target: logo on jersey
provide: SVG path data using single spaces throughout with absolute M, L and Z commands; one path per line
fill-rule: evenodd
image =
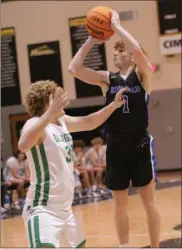
M 111 79 L 118 77 L 119 76 L 111 76 Z
M 134 94 L 139 93 L 141 90 L 140 86 L 137 85 L 133 87 L 128 88 L 130 87 L 127 87 L 128 90 L 124 93 L 129 93 Z M 110 93 L 113 94 L 114 94 L 118 92 L 123 88 L 126 88 L 123 86 L 113 86 L 112 88 L 111 86 Z
M 69 133 L 65 134 L 67 133 L 63 134 L 58 134 L 60 135 L 56 134 L 53 134 L 54 138 L 56 142 L 67 142 L 65 143 L 72 141 L 72 137 Z

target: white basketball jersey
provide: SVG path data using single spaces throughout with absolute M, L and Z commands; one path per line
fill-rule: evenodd
M 47 135 L 44 141 L 39 146 L 34 146 L 31 150 L 26 153 L 28 159 L 31 176 L 31 184 L 28 191 L 27 200 L 33 202 L 33 206 L 41 205 L 56 206 L 61 209 L 66 210 L 70 209 L 73 200 L 74 188 L 73 165 L 73 152 L 72 147 L 73 143 L 72 138 L 66 127 L 66 126 L 63 122 L 61 126 L 51 123 L 46 127 L 46 131 Z
M 102 145 L 98 151 L 94 150 L 96 149 L 94 148 L 93 147 L 89 149 L 85 156 L 87 165 L 89 167 L 93 166 L 92 163 L 91 159 L 90 161 L 90 157 L 91 153 L 93 155 L 96 162 L 98 163 L 105 164 L 106 162 L 106 146 L 104 145 Z

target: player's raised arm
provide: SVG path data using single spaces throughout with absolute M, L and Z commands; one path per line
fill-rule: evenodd
M 120 37 L 122 41 L 125 45 L 127 50 L 132 53 L 132 55 L 136 64 L 138 72 L 142 73 L 144 77 L 144 86 L 145 90 L 149 93 L 151 91 L 150 86 L 153 76 L 152 66 L 145 55 L 140 45 L 131 34 L 127 31 L 121 26 L 118 13 L 116 11 L 112 10 L 111 26 L 113 31 Z
M 93 46 L 96 44 L 100 44 L 104 42 L 103 40 L 99 40 L 91 37 L 92 36 L 89 36 L 85 43 L 82 46 L 75 55 L 74 57 L 69 65 L 68 70 L 74 77 L 78 78 L 83 81 L 90 84 L 94 85 L 98 85 L 102 87 L 104 83 L 109 83 L 109 73 L 106 71 L 97 71 L 84 67 L 83 64 L 84 60 Z
M 144 73 L 147 70 L 153 69 L 152 68 L 148 60 L 142 50 L 139 43 L 136 41 L 134 37 L 121 26 L 118 13 L 113 10 L 112 11 L 111 26 L 113 30 L 116 34 L 120 36 L 121 39 L 124 43 L 127 49 L 127 50 L 131 52 L 134 58 L 134 60 L 140 71 Z
M 117 93 L 113 102 L 104 108 L 98 111 L 87 116 L 77 117 L 73 117 L 65 115 L 63 118 L 69 131 L 71 132 L 75 132 L 92 130 L 96 128 L 106 121 L 113 112 L 118 108 L 122 106 L 125 102 L 125 101 L 126 100 L 122 99 L 122 94 L 128 89 L 124 88 Z

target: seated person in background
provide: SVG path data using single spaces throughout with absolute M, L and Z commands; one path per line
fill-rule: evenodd
M 4 161 L 2 157 L 1 158 L 1 213 L 3 213 L 7 211 L 7 210 L 4 205 L 5 205 L 5 195 L 6 197 L 8 187 L 11 186 L 11 182 L 7 181 L 5 181 L 4 174 Z
M 105 171 L 106 165 L 106 150 L 104 145 L 103 144 L 104 141 L 99 137 L 96 137 L 91 141 L 92 147 L 86 154 L 87 166 L 92 183 L 92 186 L 93 190 L 101 194 L 106 194 L 106 189 L 104 185 L 102 180 L 103 172 Z
M 30 177 L 27 160 L 26 161 L 26 156 L 25 154 L 20 152 L 21 151 L 17 151 L 14 156 L 10 157 L 6 162 L 6 166 L 8 170 L 6 180 L 11 182 L 13 186 L 14 185 L 17 186 L 18 202 L 15 203 L 16 206 L 20 205 L 20 206 L 24 204 L 24 187 L 30 184 Z
M 77 171 L 76 172 L 77 175 L 79 175 L 81 183 L 82 183 L 83 190 L 82 194 L 85 196 L 90 197 L 92 196 L 91 186 L 87 169 L 85 164 L 85 160 L 84 156 L 85 152 L 84 151 L 85 145 L 84 141 L 80 140 L 77 140 L 73 142 L 74 158 L 74 166 Z

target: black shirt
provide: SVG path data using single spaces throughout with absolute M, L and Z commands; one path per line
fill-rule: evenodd
M 125 92 L 124 91 L 123 97 L 127 102 L 119 108 L 110 116 L 106 122 L 106 132 L 108 135 L 119 136 L 125 135 L 135 134 L 146 131 L 148 124 L 148 110 L 147 106 L 149 98 L 149 95 L 145 91 L 142 86 L 134 69 L 132 71 L 125 80 L 121 77 L 119 73 L 115 73 L 109 72 L 110 85 L 108 91 L 105 98 L 105 104 L 107 105 L 111 103 L 114 99 L 117 92 L 121 89 L 125 87 L 129 89 Z

